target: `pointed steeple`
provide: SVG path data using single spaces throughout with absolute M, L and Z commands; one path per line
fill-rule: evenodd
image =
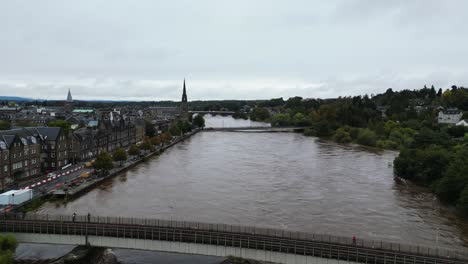
M 69 103 L 73 102 L 73 101 L 70 89 L 69 89 L 67 97 L 66 102 L 71 102 Z
M 185 79 L 184 78 L 183 86 L 183 90 L 181 106 L 181 112 L 185 113 L 188 112 L 188 103 L 186 91 Z
M 186 90 L 185 79 L 184 77 L 183 86 L 183 91 L 182 100 L 183 104 L 185 102 L 187 102 L 187 97 Z

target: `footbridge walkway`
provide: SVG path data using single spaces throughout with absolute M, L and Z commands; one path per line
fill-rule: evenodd
M 256 126 L 252 126 L 250 127 L 218 127 L 214 128 L 210 127 L 205 128 L 203 131 L 216 131 L 235 132 L 299 132 L 303 131 L 306 127 L 278 127 Z
M 456 251 L 452 249 L 432 248 L 358 239 L 354 241 L 350 238 L 254 227 L 248 227 L 220 224 L 212 224 L 193 222 L 112 217 L 82 216 L 75 217 L 55 215 L 27 215 L 13 214 L 0 216 L 0 232 L 14 234 L 20 242 L 62 244 L 89 245 L 106 247 L 140 249 L 217 256 L 234 256 L 281 263 L 366 263 L 385 264 L 390 263 L 407 264 L 457 264 L 468 263 L 468 252 L 464 250 Z

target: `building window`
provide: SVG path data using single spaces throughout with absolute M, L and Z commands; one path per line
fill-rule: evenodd
M 24 166 L 28 166 L 28 160 L 25 160 L 24 162 Z
M 4 172 L 8 172 L 8 165 L 4 165 Z
M 55 162 L 51 162 L 51 167 L 55 167 Z

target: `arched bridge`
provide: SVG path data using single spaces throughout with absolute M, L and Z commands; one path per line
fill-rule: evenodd
M 263 228 L 247 227 L 229 225 L 149 219 L 120 218 L 112 217 L 63 216 L 37 215 L 22 215 L 14 214 L 0 216 L 0 232 L 14 234 L 20 242 L 82 245 L 87 244 L 95 246 L 163 251 L 216 256 L 225 256 L 229 255 L 279 263 L 359 263 L 382 264 L 396 263 L 401 264 L 457 264 L 468 263 L 468 254 L 466 250 L 458 251 L 380 242 L 348 238 Z

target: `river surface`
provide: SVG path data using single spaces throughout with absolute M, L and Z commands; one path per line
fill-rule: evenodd
M 395 183 L 391 163 L 398 153 L 391 151 L 376 151 L 353 145 L 342 145 L 312 137 L 306 137 L 301 134 L 289 133 L 201 132 L 161 154 L 110 180 L 83 196 L 66 204 L 48 203 L 39 209 L 38 213 L 61 214 L 86 214 L 115 216 L 160 218 L 269 227 L 308 232 L 389 241 L 434 246 L 453 247 L 467 245 L 467 223 L 455 216 L 451 209 L 443 206 L 428 192 L 403 183 Z M 224 117 L 224 123 L 237 121 Z M 219 122 L 208 118 L 207 123 Z

